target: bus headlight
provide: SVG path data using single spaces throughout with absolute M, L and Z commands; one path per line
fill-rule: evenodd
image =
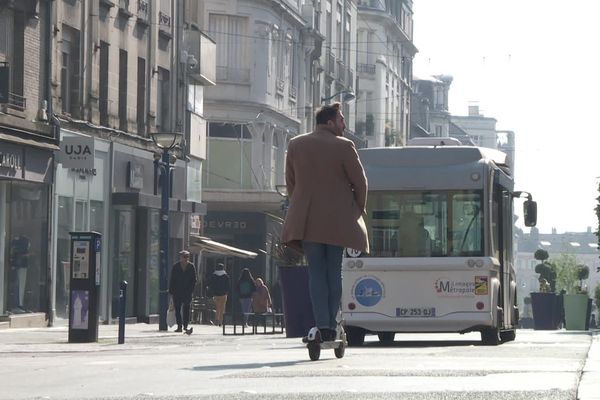
M 354 268 L 355 266 L 355 262 L 353 261 L 348 261 L 346 265 L 350 268 Z
M 470 268 L 474 268 L 476 263 L 475 260 L 471 259 L 469 259 L 468 261 L 467 259 L 467 264 Z
M 475 264 L 478 268 L 482 268 L 484 264 L 484 261 L 479 259 L 480 260 L 477 260 Z
M 356 267 L 358 268 L 362 268 L 363 266 L 363 261 L 361 260 L 357 260 L 356 263 Z

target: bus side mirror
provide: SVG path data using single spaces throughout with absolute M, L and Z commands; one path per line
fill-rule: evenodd
M 524 221 L 526 227 L 532 227 L 536 226 L 537 222 L 537 202 L 530 200 L 526 200 L 523 205 Z

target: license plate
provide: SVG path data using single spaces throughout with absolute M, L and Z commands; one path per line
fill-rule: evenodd
M 436 317 L 436 311 L 435 307 L 400 307 L 396 309 L 396 317 L 405 318 L 411 318 L 409 317 L 418 318 Z

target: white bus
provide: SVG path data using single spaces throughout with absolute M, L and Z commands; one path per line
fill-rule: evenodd
M 391 342 L 397 332 L 450 332 L 461 333 L 480 331 L 483 344 L 495 345 L 514 339 L 519 314 L 516 302 L 516 279 L 513 261 L 513 199 L 525 194 L 529 198 L 524 202 L 525 226 L 536 225 L 537 207 L 527 192 L 513 192 L 513 180 L 505 154 L 496 150 L 469 146 L 440 145 L 361 149 L 359 155 L 367 175 L 369 187 L 366 221 L 371 249 L 368 255 L 347 249 L 343 261 L 343 284 L 342 313 L 349 345 L 362 345 L 366 334 L 377 334 L 381 342 Z

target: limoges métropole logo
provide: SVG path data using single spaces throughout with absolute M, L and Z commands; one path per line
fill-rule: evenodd
M 439 296 L 443 296 L 470 297 L 474 296 L 475 292 L 475 282 L 455 281 L 448 279 L 444 278 L 440 278 L 435 281 L 434 285 L 435 289 Z

